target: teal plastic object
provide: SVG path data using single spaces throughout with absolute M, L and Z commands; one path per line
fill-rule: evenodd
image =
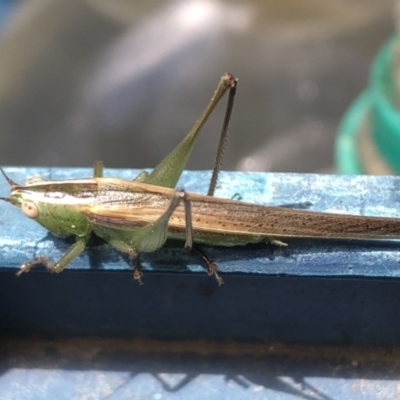
M 340 173 L 351 174 L 360 174 L 364 173 L 375 174 L 400 174 L 400 159 L 399 155 L 400 143 L 400 110 L 396 105 L 400 96 L 399 89 L 396 83 L 396 72 L 400 70 L 397 64 L 400 52 L 400 36 L 396 33 L 383 45 L 374 62 L 370 74 L 370 85 L 353 103 L 343 118 L 339 127 L 335 153 L 337 169 Z

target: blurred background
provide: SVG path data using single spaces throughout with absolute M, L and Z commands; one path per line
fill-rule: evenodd
M 155 166 L 190 129 L 210 98 L 222 74 L 229 71 L 240 79 L 223 169 L 230 170 L 297 172 L 335 172 L 333 150 L 338 123 L 353 100 L 367 85 L 369 69 L 378 49 L 394 30 L 393 0 L 263 0 L 183 0 L 179 1 L 85 0 L 3 1 L 3 16 L 0 27 L 0 165 L 89 166 L 97 159 L 103 160 L 107 167 L 142 168 Z M 189 163 L 188 169 L 211 169 L 225 106 L 220 105 L 199 138 Z

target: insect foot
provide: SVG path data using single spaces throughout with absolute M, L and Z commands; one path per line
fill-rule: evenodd
M 33 266 L 40 265 L 44 265 L 47 269 L 49 271 L 53 273 L 56 273 L 61 272 L 57 269 L 57 265 L 47 258 L 48 257 L 41 256 L 35 258 L 29 262 L 22 264 L 19 271 L 15 274 L 18 276 L 22 275 L 21 274 L 29 272 Z

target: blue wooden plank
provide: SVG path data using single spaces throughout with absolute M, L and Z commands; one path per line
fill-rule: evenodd
M 183 249 L 182 243 L 171 243 L 164 249 L 142 257 L 145 284 L 139 287 L 132 279 L 132 272 L 125 256 L 103 243 L 92 245 L 61 274 L 55 275 L 38 268 L 16 279 L 15 272 L 21 263 L 42 253 L 56 260 L 72 242 L 54 238 L 34 222 L 22 216 L 21 211 L 6 202 L 0 205 L 0 219 L 2 226 L 0 241 L 0 303 L 9 305 L 0 309 L 0 326 L 3 333 L 43 333 L 53 335 L 145 336 L 170 340 L 203 339 L 224 341 L 228 338 L 243 341 L 272 341 L 341 344 L 345 343 L 400 344 L 398 307 L 400 303 L 399 256 L 398 241 L 371 241 L 291 240 L 287 249 L 264 244 L 231 248 L 204 247 L 206 254 L 218 263 L 226 284 L 219 288 L 214 279 L 207 276 L 197 258 Z M 247 201 L 264 204 L 299 207 L 312 210 L 368 215 L 396 216 L 398 200 L 398 177 L 380 177 L 288 174 L 252 174 L 223 172 L 217 195 L 230 198 L 237 192 Z M 39 169 L 8 168 L 7 172 L 16 182 L 23 182 L 26 176 L 39 175 L 45 178 L 58 179 L 89 176 L 91 169 Z M 179 185 L 190 191 L 206 192 L 210 172 L 185 172 Z M 139 171 L 107 170 L 107 175 L 130 179 Z M 0 195 L 7 195 L 8 188 L 4 183 Z

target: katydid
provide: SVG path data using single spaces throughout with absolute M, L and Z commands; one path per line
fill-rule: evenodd
M 153 252 L 161 248 L 168 238 L 186 240 L 185 247 L 191 249 L 204 260 L 208 273 L 215 276 L 219 285 L 223 283 L 217 272 L 217 265 L 211 261 L 197 248 L 196 244 L 223 246 L 245 245 L 249 243 L 268 242 L 285 245 L 280 239 L 295 237 L 345 238 L 368 239 L 399 238 L 400 234 L 400 219 L 322 213 L 250 204 L 239 201 L 219 198 L 214 196 L 238 80 L 227 73 L 221 79 L 212 99 L 192 129 L 170 154 L 155 167 L 151 173 L 143 172 L 132 181 L 115 178 L 104 178 L 102 162 L 95 163 L 93 178 L 58 181 L 30 178 L 24 186 L 16 184 L 1 170 L 11 187 L 9 198 L 0 198 L 20 208 L 26 216 L 35 220 L 55 235 L 62 237 L 75 236 L 76 241 L 64 255 L 55 263 L 42 255 L 22 265 L 17 275 L 27 272 L 35 265 L 42 264 L 51 272 L 60 272 L 83 251 L 92 233 L 103 239 L 116 249 L 128 254 L 134 268 L 134 278 L 142 284 L 142 275 L 138 255 L 144 252 Z M 188 159 L 198 133 L 217 104 L 228 90 L 229 96 L 213 172 L 207 196 L 174 189 Z

